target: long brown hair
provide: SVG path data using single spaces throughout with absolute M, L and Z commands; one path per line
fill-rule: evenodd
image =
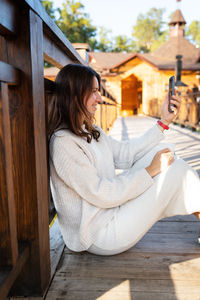
M 86 137 L 88 143 L 90 143 L 93 137 L 97 142 L 101 133 L 93 126 L 93 118 L 87 110 L 85 105 L 89 96 L 92 93 L 94 76 L 96 77 L 100 87 L 100 78 L 99 74 L 95 72 L 92 68 L 78 64 L 68 64 L 61 69 L 57 75 L 55 82 L 55 92 L 51 101 L 49 109 L 48 124 L 48 137 L 50 138 L 53 133 L 60 128 L 67 128 L 77 135 L 77 136 Z M 83 117 L 86 131 L 82 127 Z

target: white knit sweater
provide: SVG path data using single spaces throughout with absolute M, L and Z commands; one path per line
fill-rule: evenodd
M 132 171 L 132 165 L 155 146 L 163 139 L 164 135 L 156 124 L 142 136 L 128 141 L 119 142 L 106 135 L 102 129 L 98 128 L 101 134 L 98 142 L 93 139 L 91 143 L 87 143 L 86 139 L 77 136 L 68 130 L 60 130 L 53 134 L 50 143 L 50 177 L 51 189 L 61 231 L 64 240 L 68 248 L 75 251 L 82 251 L 88 249 L 95 240 L 96 235 L 102 227 L 106 225 L 111 220 L 119 206 L 133 198 L 137 197 L 151 186 L 154 182 L 152 178 L 144 168 L 136 171 Z M 115 174 L 115 169 L 127 169 L 127 171 L 118 175 Z

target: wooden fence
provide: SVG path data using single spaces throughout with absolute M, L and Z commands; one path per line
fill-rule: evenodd
M 185 94 L 182 97 L 182 101 L 179 115 L 176 120 L 181 126 L 186 126 L 194 130 L 200 130 L 200 92 L 193 92 Z
M 177 117 L 174 122 L 179 124 L 183 127 L 188 127 L 192 129 L 193 130 L 200 130 L 200 91 L 198 92 L 191 92 L 180 95 L 181 99 L 181 104 L 180 111 Z M 159 118 L 161 113 L 161 103 L 158 103 L 158 99 L 155 98 L 150 101 L 150 109 L 149 114 L 150 116 Z
M 51 279 L 51 273 L 49 237 L 49 189 L 48 166 L 47 131 L 48 101 L 54 88 L 54 83 L 44 78 L 43 73 L 44 60 L 49 62 L 59 68 L 69 63 L 85 63 L 59 29 L 46 13 L 39 0 L 1 0 L 0 5 L 0 300 L 6 299 L 8 295 L 44 296 Z M 112 123 L 116 116 L 116 102 L 103 86 L 102 91 L 105 95 L 104 103 L 99 110 L 100 114 L 97 118 L 97 123 L 107 130 Z

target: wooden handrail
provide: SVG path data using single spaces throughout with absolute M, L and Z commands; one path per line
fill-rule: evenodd
M 36 14 L 42 19 L 43 23 L 44 33 L 48 35 L 55 44 L 56 45 L 67 54 L 65 55 L 68 56 L 72 61 L 82 63 L 80 64 L 85 64 L 85 63 L 81 57 L 66 37 L 51 18 L 49 16 L 46 12 L 40 1 L 36 0 L 24 0 L 27 4 L 32 10 Z
M 0 34 L 4 36 L 14 35 L 16 33 L 17 27 L 16 12 L 16 8 L 14 4 L 10 1 L 1 0 L 0 19 Z

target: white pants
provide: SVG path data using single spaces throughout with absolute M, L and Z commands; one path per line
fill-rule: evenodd
M 100 255 L 112 255 L 120 253 L 127 250 L 136 244 L 157 221 L 163 218 L 178 215 L 185 215 L 200 211 L 200 182 L 198 174 L 183 160 L 175 158 L 175 160 L 165 171 L 154 177 L 154 183 L 151 187 L 138 197 L 127 202 L 119 207 L 117 207 L 115 215 L 106 227 L 101 229 L 94 244 L 88 249 L 88 252 Z M 148 166 L 154 156 L 159 150 L 167 147 L 172 149 L 172 145 L 160 144 L 134 164 L 134 168 L 137 169 Z

